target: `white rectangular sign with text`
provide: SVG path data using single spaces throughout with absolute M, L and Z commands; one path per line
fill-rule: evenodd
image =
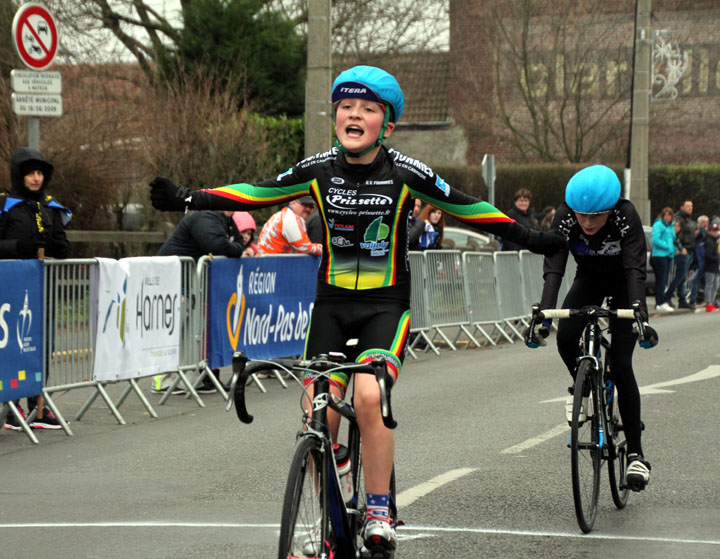
M 181 274 L 180 260 L 176 257 L 140 257 L 117 260 L 99 258 L 97 337 L 94 364 L 94 380 L 122 380 L 177 370 L 179 365 Z

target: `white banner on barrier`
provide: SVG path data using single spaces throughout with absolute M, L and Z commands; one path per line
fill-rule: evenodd
M 94 362 L 94 379 L 102 381 L 123 380 L 177 370 L 179 365 L 181 266 L 179 258 L 172 257 L 140 257 L 117 260 L 97 258 L 99 265 L 97 338 Z

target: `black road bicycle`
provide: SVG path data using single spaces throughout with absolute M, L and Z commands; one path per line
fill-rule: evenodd
M 591 532 L 596 517 L 601 473 L 604 463 L 607 462 L 612 500 L 619 510 L 627 505 L 629 489 L 638 490 L 626 483 L 627 452 L 625 436 L 616 403 L 617 392 L 612 377 L 612 365 L 607 352 L 611 343 L 604 334 L 601 320 L 612 317 L 636 320 L 640 341 L 645 339 L 639 304 L 632 309 L 609 309 L 596 306 L 588 306 L 578 309 L 545 309 L 540 311 L 538 305 L 533 305 L 529 333 L 534 332 L 534 328 L 545 320 L 580 317 L 587 321 L 580 343 L 581 349 L 573 391 L 573 400 L 570 443 L 572 483 L 575 512 L 580 529 L 585 533 Z M 537 347 L 538 340 L 527 338 L 526 343 L 531 347 Z
M 244 423 L 250 423 L 254 420 L 247 410 L 245 400 L 245 388 L 251 375 L 267 369 L 282 369 L 289 373 L 302 385 L 302 374 L 311 370 L 315 375 L 312 383 L 304 387 L 301 395 L 302 427 L 297 434 L 298 443 L 291 464 L 283 503 L 278 558 L 283 559 L 309 558 L 326 559 L 388 559 L 382 549 L 365 550 L 360 533 L 365 520 L 366 510 L 361 454 L 361 439 L 353 404 L 330 393 L 330 374 L 337 371 L 345 374 L 362 373 L 375 375 L 380 389 L 382 418 L 386 427 L 394 429 L 397 425 L 393 418 L 390 399 L 392 382 L 382 358 L 365 364 L 347 363 L 344 354 L 332 353 L 308 360 L 288 359 L 250 360 L 239 351 L 233 355 L 233 374 L 230 387 L 238 418 Z M 347 425 L 346 446 L 333 443 L 327 419 L 328 407 L 338 412 Z M 393 523 L 397 524 L 395 477 L 393 469 L 390 492 L 391 496 L 390 511 Z M 233 403 L 228 401 L 227 410 Z

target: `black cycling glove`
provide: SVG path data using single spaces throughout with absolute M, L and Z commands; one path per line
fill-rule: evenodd
M 649 326 L 648 319 L 648 314 L 644 307 L 641 305 L 640 301 L 635 301 L 632 306 L 636 311 L 639 320 L 642 325 L 643 336 L 639 340 L 639 344 L 642 348 L 647 349 L 653 348 L 658 344 L 659 338 L 658 334 L 653 328 Z M 633 330 L 637 333 L 638 327 L 637 323 L 633 325 Z
M 517 223 L 512 223 L 509 230 L 509 235 L 505 235 L 509 240 L 514 241 L 535 253 L 546 255 L 551 255 L 560 250 L 568 248 L 568 241 L 566 236 L 555 228 L 544 232 L 527 228 Z
M 536 348 L 547 345 L 546 338 L 549 337 L 551 321 L 544 321 L 541 323 L 535 324 L 531 332 L 529 328 L 525 330 L 524 337 L 526 346 L 530 348 Z
M 170 180 L 164 177 L 155 177 L 149 184 L 151 188 L 150 197 L 152 204 L 154 208 L 163 211 L 184 211 L 188 206 L 192 199 L 192 191 L 185 187 L 178 187 Z
M 659 337 L 656 331 L 646 322 L 643 325 L 643 336 L 639 343 L 640 346 L 645 349 L 649 349 L 655 347 L 659 341 Z

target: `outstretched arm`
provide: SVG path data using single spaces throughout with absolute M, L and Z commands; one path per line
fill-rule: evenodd
M 169 178 L 157 177 L 150 182 L 151 191 L 150 196 L 154 208 L 163 211 L 206 210 L 242 210 L 247 211 L 286 203 L 303 195 L 313 194 L 313 180 L 304 180 L 292 170 L 275 178 L 256 184 L 239 183 L 210 189 L 193 190 L 175 185 Z

